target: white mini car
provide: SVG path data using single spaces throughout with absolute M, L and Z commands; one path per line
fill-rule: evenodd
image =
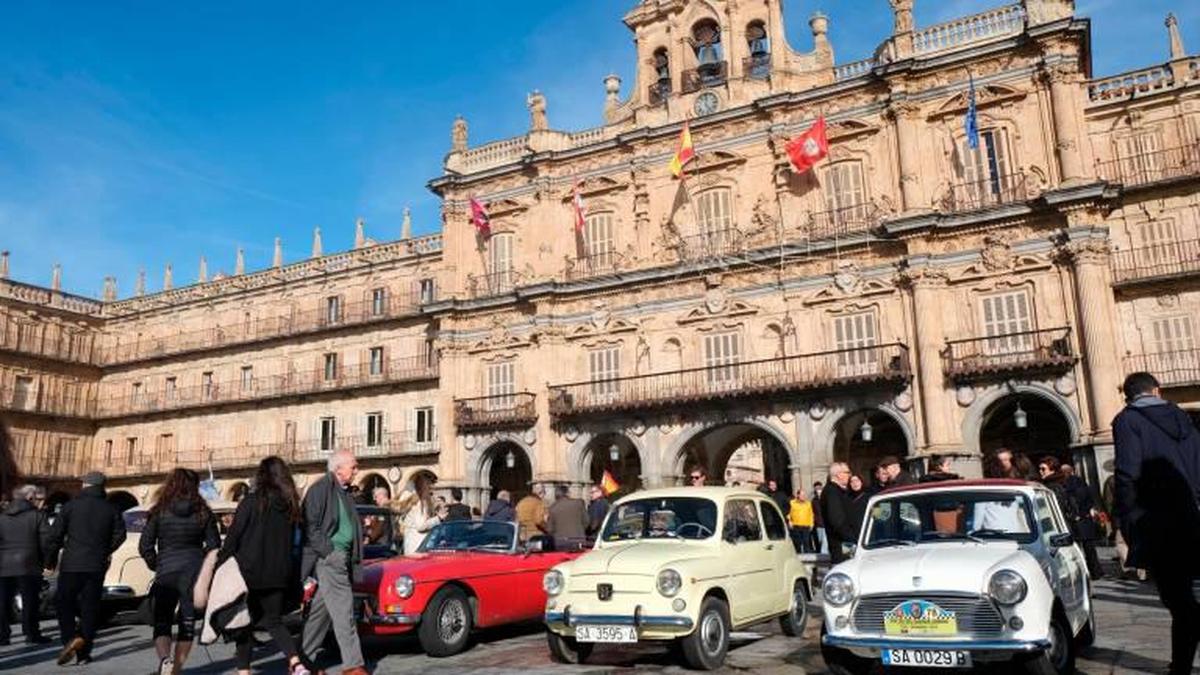
M 834 673 L 863 673 L 879 667 L 970 668 L 983 662 L 1014 661 L 1028 673 L 1073 673 L 1077 648 L 1092 643 L 1095 629 L 1089 576 L 1082 551 L 1072 538 L 1054 494 L 1043 486 L 1019 481 L 985 480 L 930 483 L 888 490 L 870 500 L 854 557 L 832 568 L 823 583 L 824 619 L 822 650 L 827 664 Z

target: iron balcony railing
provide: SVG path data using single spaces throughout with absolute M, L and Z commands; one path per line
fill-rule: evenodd
M 605 411 L 618 411 L 684 405 L 702 401 L 710 401 L 789 393 L 892 384 L 907 381 L 911 376 L 908 347 L 899 343 L 895 343 L 776 358 L 725 364 L 664 372 L 550 386 L 550 411 L 553 416 L 562 417 Z
M 877 206 L 869 202 L 817 212 L 812 212 L 801 228 L 802 235 L 810 239 L 830 239 L 869 232 L 878 227 L 881 221 L 881 215 Z
M 216 406 L 285 397 L 436 379 L 439 373 L 438 361 L 423 355 L 379 362 L 377 370 L 366 364 L 355 370 L 340 365 L 328 370 L 323 368 L 277 375 L 255 375 L 245 381 L 240 380 L 203 383 L 197 385 L 108 397 L 101 400 L 97 408 L 97 418 L 111 418 Z
M 941 209 L 948 213 L 960 213 L 981 210 L 1026 201 L 1028 197 L 1025 176 L 1019 172 L 998 174 L 983 179 L 955 184 L 948 189 L 941 202 Z
M 695 92 L 705 88 L 722 85 L 727 81 L 729 68 L 727 62 L 719 61 L 700 65 L 696 68 L 684 71 L 682 78 L 682 93 L 686 94 Z
M 1049 371 L 1066 370 L 1072 367 L 1077 360 L 1071 344 L 1069 327 L 1014 332 L 985 337 L 947 341 L 943 356 L 946 375 L 952 380 L 958 381 L 1031 371 Z
M 82 471 L 79 461 L 79 454 L 77 450 L 69 449 L 44 449 L 46 450 L 26 451 L 17 450 L 14 455 L 17 466 L 23 476 L 30 478 L 50 478 L 79 476 Z
M 467 277 L 467 292 L 469 297 L 473 299 L 491 297 L 511 293 L 521 284 L 525 281 L 523 275 L 515 270 L 504 270 L 506 271 L 493 272 L 485 274 L 472 274 Z
M 17 321 L 0 322 L 0 351 L 14 352 L 59 361 L 86 364 L 96 364 L 98 355 L 96 333 L 65 331 L 45 324 Z
M 670 96 L 672 92 L 672 84 L 669 78 L 652 83 L 648 88 L 648 101 L 651 106 L 663 105 Z
M 1200 386 L 1200 350 L 1193 348 L 1126 356 L 1124 363 L 1126 373 L 1139 372 L 1152 372 L 1162 387 Z
M 201 329 L 127 339 L 116 338 L 109 349 L 103 350 L 101 361 L 105 365 L 127 363 L 284 337 L 291 337 L 338 328 L 356 326 L 419 314 L 421 303 L 434 301 L 434 297 L 422 297 L 418 290 L 404 296 L 398 297 L 386 294 L 380 303 L 369 299 L 359 302 L 339 303 L 334 311 L 322 302 L 322 307 L 280 316 L 251 318 Z
M 454 400 L 454 423 L 460 430 L 511 427 L 531 426 L 537 421 L 536 400 L 535 394 L 527 392 L 516 393 Z
M 95 411 L 95 402 L 82 392 L 71 391 L 61 392 L 50 392 L 38 387 L 33 388 L 8 386 L 0 388 L 0 410 L 46 416 L 81 418 L 91 418 Z
M 1158 279 L 1200 273 L 1200 239 L 1177 241 L 1166 241 L 1147 246 L 1112 252 L 1111 257 L 1114 284 L 1126 284 L 1137 281 Z
M 567 281 L 574 281 L 617 272 L 624 268 L 624 259 L 618 252 L 609 250 L 569 259 L 564 276 Z
M 1200 141 L 1192 144 L 1117 158 L 1099 163 L 1097 172 L 1101 178 L 1120 183 L 1128 187 L 1175 179 L 1200 176 Z
M 770 79 L 772 59 L 769 53 L 763 54 L 754 54 L 743 58 L 743 77 L 750 79 L 756 79 L 763 80 Z
M 680 241 L 679 253 L 682 260 L 691 261 L 725 257 L 737 255 L 744 251 L 745 245 L 745 237 L 741 231 L 733 227 L 701 233 L 683 236 Z

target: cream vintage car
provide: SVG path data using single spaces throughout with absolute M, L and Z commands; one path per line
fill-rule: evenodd
M 786 635 L 800 637 L 807 619 L 810 595 L 809 570 L 794 551 L 782 512 L 766 495 L 745 489 L 711 487 L 658 489 L 639 492 L 619 500 L 610 511 L 593 550 L 572 561 L 556 565 L 543 577 L 547 598 L 545 617 L 550 654 L 558 662 L 577 663 L 586 660 L 597 643 L 675 642 L 688 666 L 709 671 L 724 663 L 732 630 L 777 618 Z
M 989 662 L 1011 662 L 1026 672 L 1048 674 L 1073 672 L 1077 647 L 1091 644 L 1095 631 L 1090 582 L 1083 552 L 1074 542 L 1054 493 L 1042 486 L 1021 481 L 982 480 L 923 484 L 884 491 L 870 501 L 854 557 L 832 568 L 823 581 L 824 619 L 822 654 L 833 673 L 870 673 L 879 667 L 970 668 Z

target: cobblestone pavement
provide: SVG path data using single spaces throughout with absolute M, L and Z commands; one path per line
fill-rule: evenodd
M 556 675 L 562 673 L 588 674 L 617 672 L 658 673 L 683 673 L 664 648 L 598 649 L 591 664 L 584 666 L 558 666 L 550 662 L 541 629 L 535 625 L 482 633 L 468 652 L 448 659 L 432 659 L 423 655 L 414 640 L 368 641 L 367 652 L 376 673 L 467 673 L 475 675 Z M 1099 632 L 1096 645 L 1082 654 L 1077 669 L 1084 674 L 1165 672 L 1169 655 L 1169 615 L 1159 604 L 1152 585 L 1138 581 L 1099 581 L 1095 591 Z M 95 653 L 96 661 L 87 667 L 56 668 L 53 664 L 55 648 L 30 649 L 18 646 L 0 648 L 0 671 L 89 675 L 144 675 L 154 672 L 155 660 L 147 627 L 127 624 L 102 630 Z M 755 631 L 736 634 L 724 673 L 749 672 L 766 675 L 826 672 L 816 643 L 820 612 L 817 607 L 804 640 L 785 638 L 773 623 L 757 627 Z M 225 644 L 196 650 L 186 672 L 205 673 L 232 673 L 232 649 Z M 282 660 L 266 657 L 270 647 L 261 650 L 265 658 L 255 665 L 258 672 L 283 673 Z M 45 623 L 47 635 L 57 634 L 50 621 Z

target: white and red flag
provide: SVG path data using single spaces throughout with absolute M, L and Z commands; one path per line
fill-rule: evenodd
M 486 239 L 490 237 L 491 233 L 491 229 L 490 218 L 484 206 L 473 197 L 469 200 L 471 212 L 471 219 L 480 237 Z
M 575 228 L 577 232 L 583 232 L 586 220 L 586 209 L 582 195 L 580 191 L 580 186 L 577 182 L 574 187 L 573 202 L 573 208 L 575 216 Z
M 811 169 L 814 165 L 828 154 L 828 144 L 825 120 L 823 116 L 817 119 L 813 126 L 794 139 L 788 142 L 785 148 L 793 167 L 797 173 L 803 173 Z

